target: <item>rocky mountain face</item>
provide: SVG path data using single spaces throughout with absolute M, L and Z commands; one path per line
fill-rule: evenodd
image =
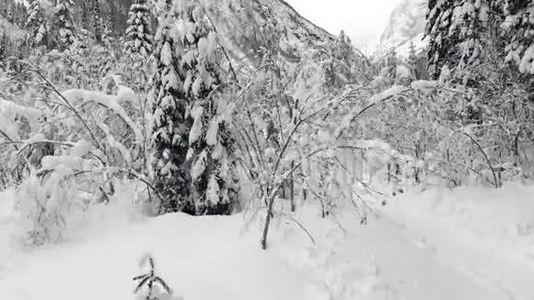
M 306 52 L 317 51 L 321 53 L 328 53 L 327 47 L 332 45 L 336 41 L 336 37 L 320 27 L 314 24 L 301 15 L 284 0 L 181 0 L 185 1 L 198 1 L 207 11 L 213 24 L 217 31 L 224 40 L 225 47 L 237 64 L 256 65 L 260 62 L 266 50 L 275 48 L 289 62 L 297 62 Z M 91 33 L 95 22 L 95 12 L 91 8 L 94 2 L 98 1 L 99 5 L 98 15 L 108 30 L 108 34 L 119 37 L 124 35 L 129 8 L 134 0 L 74 0 L 74 5 L 72 13 L 76 29 L 86 28 Z M 40 0 L 46 15 L 52 16 L 55 0 Z M 367 60 L 358 52 L 354 50 L 354 61 L 359 61 L 363 63 Z M 159 2 L 165 0 L 149 0 L 148 4 L 156 11 Z M 156 17 L 153 17 L 153 32 L 155 32 L 157 25 Z M 21 0 L 9 0 L 20 2 Z
M 319 53 L 329 55 L 329 49 L 336 41 L 337 37 L 311 22 L 301 15 L 284 0 L 197 0 L 206 8 L 210 17 L 221 37 L 225 39 L 225 46 L 235 60 L 237 64 L 256 65 L 260 62 L 266 50 L 275 48 L 288 63 L 298 62 L 307 53 Z M 353 51 L 353 61 L 358 65 L 367 63 L 367 59 L 357 51 Z M 360 79 L 364 80 L 365 76 Z
M 291 60 L 298 59 L 301 53 L 315 47 L 320 47 L 324 44 L 333 42 L 335 37 L 298 14 L 289 4 L 282 0 L 199 0 L 208 11 L 217 28 L 231 45 L 235 55 L 239 55 L 251 60 L 257 60 L 262 50 L 268 49 L 278 45 L 283 56 Z
M 423 48 L 425 44 L 423 38 L 425 27 L 425 18 L 427 10 L 427 6 L 428 0 L 404 0 L 393 10 L 388 24 L 381 37 L 379 45 L 376 50 L 376 56 L 382 56 L 393 48 L 395 48 L 399 56 L 407 56 L 411 43 L 413 43 L 416 48 Z

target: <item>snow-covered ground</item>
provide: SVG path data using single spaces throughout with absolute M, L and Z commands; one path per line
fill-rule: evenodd
M 319 218 L 319 210 L 311 205 L 301 206 L 295 217 L 315 239 L 315 246 L 304 231 L 288 218 L 276 220 L 267 252 L 259 248 L 261 219 L 249 222 L 249 213 L 227 217 L 207 217 L 197 218 L 176 214 L 153 218 L 139 216 L 119 206 L 98 207 L 89 213 L 85 227 L 78 229 L 64 243 L 32 249 L 22 247 L 17 238 L 21 233 L 16 225 L 19 217 L 11 209 L 14 196 L 7 191 L 0 195 L 0 298 L 10 300 L 113 300 L 134 299 L 132 277 L 142 272 L 138 265 L 139 259 L 148 251 L 154 256 L 160 274 L 174 290 L 186 300 L 318 299 L 426 299 L 534 299 L 534 286 L 530 282 L 534 274 L 534 188 L 517 184 L 499 190 L 480 188 L 464 188 L 453 191 L 443 190 L 413 191 L 392 199 L 383 207 L 376 205 L 375 210 L 378 217 L 370 217 L 367 225 L 360 225 L 356 212 L 347 208 L 324 220 Z

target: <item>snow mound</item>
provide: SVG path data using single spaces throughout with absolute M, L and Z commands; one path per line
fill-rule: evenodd
M 188 300 L 244 300 L 283 299 L 294 300 L 411 299 L 415 300 L 432 299 L 534 299 L 534 289 L 531 283 L 534 273 L 534 222 L 532 194 L 534 187 L 517 184 L 499 190 L 484 188 L 463 188 L 453 191 L 441 190 L 413 191 L 389 200 L 387 206 L 383 207 L 369 200 L 375 216 L 365 225 L 360 225 L 360 219 L 350 207 L 341 207 L 323 220 L 320 216 L 320 208 L 309 203 L 300 205 L 295 215 L 275 217 L 267 251 L 260 250 L 259 241 L 263 221 L 261 216 L 251 219 L 248 214 L 225 217 L 192 217 L 182 214 L 170 214 L 155 218 L 142 217 L 133 210 L 127 193 L 118 197 L 118 203 L 96 206 L 89 212 L 83 232 L 64 243 L 31 250 L 16 249 L 10 237 L 13 233 L 11 206 L 14 193 L 0 193 L 0 288 L 3 299 L 16 300 L 28 299 L 53 300 L 134 299 L 132 277 L 140 273 L 138 261 L 147 251 L 155 258 L 158 273 L 177 294 Z

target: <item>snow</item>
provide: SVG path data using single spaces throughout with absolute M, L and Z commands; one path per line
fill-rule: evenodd
M 74 144 L 70 151 L 71 156 L 80 157 L 82 157 L 86 155 L 90 152 L 92 147 L 91 143 L 88 142 L 84 140 L 81 140 Z
M 118 86 L 117 93 L 116 95 L 107 95 L 101 92 L 77 89 L 73 89 L 65 91 L 61 94 L 72 104 L 82 106 L 89 103 L 95 103 L 105 107 L 120 117 L 131 129 L 135 137 L 136 142 L 140 145 L 143 141 L 143 135 L 140 126 L 133 121 L 128 115 L 125 109 L 120 105 L 127 102 L 137 105 L 136 104 L 137 95 L 129 88 L 122 86 Z
M 59 157 L 53 156 L 45 156 L 42 160 L 42 170 L 55 170 L 60 167 L 64 167 L 68 168 L 72 170 L 82 170 L 85 161 L 79 157 L 71 156 L 63 156 Z
M 205 171 L 206 169 L 206 163 L 208 154 L 206 150 L 203 150 L 196 159 L 191 170 L 191 178 L 194 180 L 198 179 Z
M 387 100 L 399 95 L 408 90 L 409 89 L 405 87 L 400 85 L 394 85 L 389 88 L 383 91 L 372 96 L 368 101 L 371 105 L 377 105 Z M 358 117 L 364 112 L 366 108 L 356 107 L 353 111 L 345 116 L 342 122 L 340 127 L 336 129 L 335 136 L 338 137 L 342 134 L 344 130 L 348 128 L 354 120 Z
M 17 104 L 13 102 L 5 100 L 0 97 L 0 120 L 9 120 L 12 122 L 0 122 L 0 131 L 7 135 L 11 139 L 19 139 L 18 132 L 19 130 L 16 122 L 14 122 L 17 118 L 17 116 L 21 116 L 25 118 L 32 125 L 36 124 L 38 119 L 42 114 L 42 112 L 36 109 Z
M 205 108 L 200 105 L 195 105 L 192 110 L 191 113 L 191 117 L 192 117 L 194 121 L 193 125 L 189 134 L 189 144 L 191 145 L 198 141 L 203 133 L 202 128 L 203 128 L 202 123 L 202 118 L 204 113 L 204 109 Z
M 534 42 L 525 52 L 521 61 L 519 65 L 520 72 L 528 74 L 534 74 Z
M 419 91 L 425 92 L 426 91 L 431 91 L 435 90 L 438 86 L 439 83 L 436 81 L 419 80 L 417 81 L 413 81 L 411 85 L 412 89 Z
M 170 214 L 155 218 L 142 217 L 126 197 L 107 206 L 97 206 L 90 209 L 81 228 L 65 243 L 33 249 L 23 248 L 15 237 L 21 233 L 16 230 L 19 217 L 13 209 L 14 191 L 0 193 L 0 286 L 4 299 L 16 300 L 23 299 L 55 300 L 134 299 L 132 277 L 141 273 L 137 262 L 148 252 L 154 256 L 158 272 L 178 295 L 187 300 L 294 299 L 319 300 L 336 299 L 534 299 L 534 289 L 530 281 L 534 274 L 534 224 L 532 195 L 534 187 L 514 184 L 499 190 L 486 188 L 466 187 L 454 191 L 435 189 L 423 191 L 414 189 L 398 197 L 390 199 L 384 208 L 368 198 L 377 215 L 362 226 L 352 210 L 339 208 L 334 215 L 324 220 L 319 217 L 319 208 L 309 204 L 299 206 L 294 216 L 313 236 L 315 243 L 289 218 L 276 218 L 267 251 L 260 250 L 259 242 L 262 217 L 250 220 L 250 213 L 224 217 L 192 217 L 182 214 Z

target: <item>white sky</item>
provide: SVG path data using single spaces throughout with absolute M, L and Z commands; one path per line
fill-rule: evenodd
M 390 14 L 395 7 L 402 1 L 400 0 L 300 0 L 285 0 L 291 5 L 302 15 L 317 25 L 322 27 L 332 33 L 337 35 L 343 29 L 351 38 L 356 46 L 363 51 L 367 52 L 373 50 L 388 22 Z

